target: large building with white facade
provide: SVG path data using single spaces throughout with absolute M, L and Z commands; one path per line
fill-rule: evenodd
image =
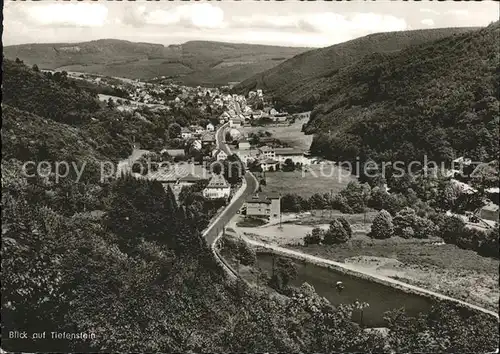
M 210 180 L 207 186 L 203 191 L 203 196 L 208 199 L 228 199 L 230 195 L 230 185 L 221 174 L 214 174 Z

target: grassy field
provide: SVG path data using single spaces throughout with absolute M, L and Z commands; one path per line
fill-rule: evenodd
M 305 135 L 302 131 L 301 133 L 302 124 L 306 123 L 308 119 L 303 119 L 301 120 L 297 120 L 294 124 L 287 126 L 275 126 L 271 125 L 265 126 L 251 127 L 249 126 L 240 128 L 245 134 L 256 133 L 260 131 L 267 131 L 272 133 L 272 137 L 278 139 L 282 142 L 287 144 L 291 147 L 307 152 L 309 149 L 312 141 L 313 135 Z
M 290 193 L 295 193 L 304 197 L 308 197 L 316 193 L 336 193 L 343 189 L 351 181 L 357 179 L 353 176 L 347 176 L 345 171 L 341 171 L 338 167 L 331 165 L 311 165 L 307 172 L 303 171 L 285 172 L 269 172 L 265 173 L 266 185 L 262 187 L 264 192 L 273 192 L 285 194 Z
M 499 289 L 498 285 L 499 277 L 498 270 L 500 261 L 490 258 L 483 257 L 470 250 L 463 250 L 453 245 L 443 244 L 434 240 L 424 240 L 393 238 L 386 240 L 372 240 L 365 236 L 359 234 L 354 236 L 352 240 L 346 244 L 329 246 L 322 245 L 302 246 L 287 246 L 299 251 L 335 261 L 348 262 L 368 271 L 387 276 L 415 285 L 469 302 L 493 310 L 498 310 Z

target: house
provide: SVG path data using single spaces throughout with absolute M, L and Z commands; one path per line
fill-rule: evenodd
M 215 138 L 215 134 L 211 132 L 207 133 L 206 133 L 203 135 L 201 140 L 202 146 L 206 146 L 208 145 L 215 144 L 216 140 Z
M 242 161 L 247 164 L 252 161 L 256 160 L 258 156 L 259 152 L 257 149 L 250 149 L 248 150 L 236 150 L 236 154 L 241 160 Z
M 175 159 L 176 158 L 183 158 L 185 157 L 185 153 L 184 149 L 163 149 L 160 153 L 162 154 L 166 152 L 168 155 Z
M 229 121 L 229 126 L 231 127 L 238 128 L 242 126 L 242 120 L 240 118 L 236 117 L 235 118 L 231 118 Z
M 480 217 L 483 219 L 498 222 L 499 220 L 499 206 L 493 203 L 489 203 L 481 208 L 480 213 Z
M 279 161 L 272 159 L 266 159 L 259 162 L 262 169 L 262 171 L 276 171 L 279 163 Z
M 193 134 L 191 130 L 190 129 L 186 127 L 182 127 L 181 130 L 181 137 L 186 140 L 187 139 L 191 138 Z
M 249 142 L 245 137 L 238 142 L 238 149 L 241 150 L 247 150 L 251 147 Z
M 452 161 L 453 164 L 451 165 L 462 165 L 467 166 L 471 164 L 472 162 L 470 158 L 465 158 L 462 156 L 458 158 L 457 158 Z
M 300 163 L 304 165 L 308 165 L 309 164 L 309 160 L 305 157 L 303 152 L 302 151 L 291 148 L 275 148 L 274 151 L 275 151 L 276 159 L 282 164 L 288 159 L 290 158 L 294 163 Z
M 198 125 L 194 125 L 190 126 L 191 131 L 194 132 L 195 135 L 201 136 L 205 131 L 206 130 L 202 127 Z
M 225 199 L 229 198 L 230 194 L 230 185 L 221 174 L 214 174 L 210 180 L 207 186 L 203 191 L 203 196 L 208 199 Z
M 218 161 L 226 160 L 228 156 L 227 155 L 223 150 L 219 149 L 214 149 L 216 150 L 213 150 L 212 156 Z
M 272 219 L 279 218 L 281 213 L 280 208 L 280 196 L 277 194 L 267 194 L 259 193 L 261 194 L 256 194 L 247 199 L 245 203 L 246 209 L 246 215 L 249 216 L 266 217 Z
M 202 144 L 201 140 L 197 139 L 193 141 L 191 145 L 191 148 L 197 150 L 201 150 L 202 146 Z
M 265 136 L 264 137 L 260 137 L 259 140 L 260 143 L 263 144 L 267 145 L 267 144 L 271 145 L 275 143 L 276 141 L 277 140 L 273 137 L 269 137 Z
M 230 116 L 228 112 L 226 111 L 222 113 L 219 117 L 220 120 L 225 122 L 229 120 L 230 118 Z
M 276 154 L 274 149 L 268 146 L 264 146 L 260 148 L 259 149 L 260 155 L 261 155 L 263 159 L 274 159 L 276 158 Z
M 206 127 L 206 130 L 209 132 L 213 132 L 215 129 L 214 125 L 210 123 L 208 123 Z

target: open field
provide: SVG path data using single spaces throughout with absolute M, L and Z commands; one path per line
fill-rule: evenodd
M 332 165 L 315 165 L 310 166 L 307 171 L 302 171 L 284 172 L 282 171 L 265 173 L 266 185 L 262 187 L 264 192 L 273 192 L 285 194 L 290 193 L 295 193 L 303 197 L 308 197 L 316 193 L 336 193 L 345 188 L 348 183 L 356 179 L 353 175 L 348 176 L 345 170 L 342 170 L 336 166 Z
M 308 119 L 298 119 L 294 124 L 287 126 L 276 126 L 272 124 L 265 126 L 259 126 L 255 127 L 247 126 L 239 129 L 246 134 L 255 133 L 262 131 L 268 131 L 272 133 L 272 137 L 278 139 L 282 142 L 287 144 L 291 147 L 301 150 L 305 152 L 309 151 L 310 146 L 312 141 L 313 135 L 305 135 L 301 130 L 303 124 L 307 122 Z

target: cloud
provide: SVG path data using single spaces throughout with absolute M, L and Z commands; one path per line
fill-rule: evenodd
M 426 8 L 422 8 L 421 7 L 420 12 L 425 13 L 431 14 L 434 15 L 440 15 L 440 12 L 432 9 Z
M 428 26 L 434 26 L 435 22 L 434 24 L 434 20 L 430 19 L 424 19 L 420 21 L 422 22 L 421 23 Z
M 356 13 L 346 16 L 331 12 L 311 13 L 289 15 L 260 15 L 242 16 L 232 17 L 230 24 L 234 27 L 275 29 L 294 29 L 309 32 L 329 34 L 343 32 L 348 34 L 352 33 L 365 32 L 369 33 L 380 32 L 404 30 L 408 27 L 404 19 L 388 15 L 384 15 L 372 13 Z
M 152 25 L 162 26 L 179 25 L 188 27 L 205 28 L 221 28 L 225 27 L 223 10 L 219 7 L 206 3 L 193 3 L 195 4 L 180 5 L 168 10 L 159 9 L 147 12 L 145 6 L 140 6 L 134 11 L 125 16 L 124 22 L 135 26 Z
M 59 26 L 82 27 L 96 27 L 103 26 L 106 22 L 108 14 L 108 10 L 106 6 L 99 4 L 82 3 L 72 4 L 62 4 L 43 4 L 39 5 L 18 7 L 16 10 L 23 14 L 23 22 L 36 26 Z

